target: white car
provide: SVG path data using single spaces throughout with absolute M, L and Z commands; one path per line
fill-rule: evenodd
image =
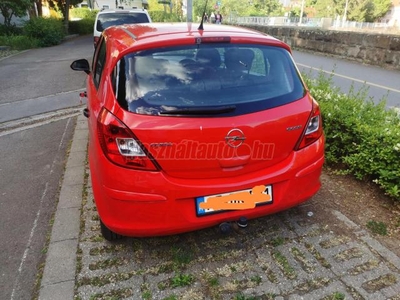
M 143 23 L 151 23 L 151 18 L 146 9 L 131 9 L 129 10 L 104 10 L 97 13 L 94 25 L 94 46 L 96 49 L 96 46 L 103 30 L 111 26 L 118 25 L 128 24 Z

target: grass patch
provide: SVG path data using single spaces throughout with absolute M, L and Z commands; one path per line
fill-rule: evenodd
M 171 295 L 165 298 L 162 299 L 164 300 L 178 300 L 177 296 L 175 295 Z
M 275 247 L 282 245 L 285 243 L 285 239 L 282 237 L 275 237 L 277 238 L 273 238 L 270 242 L 271 245 Z
M 170 285 L 172 288 L 189 286 L 190 285 L 194 282 L 195 278 L 190 274 L 176 274 L 170 281 Z
M 237 300 L 260 300 L 263 298 L 256 296 L 247 296 L 242 293 L 238 293 L 240 294 L 236 294 L 234 298 L 232 299 Z M 269 299 L 273 299 L 271 298 L 266 298 Z
M 381 222 L 379 222 L 371 220 L 372 221 L 368 221 L 366 225 L 367 227 L 372 233 L 384 236 L 388 235 L 387 234 L 387 226 L 385 223 Z
M 345 299 L 345 295 L 342 293 L 338 292 L 334 292 L 334 293 L 321 299 L 322 300 L 343 300 Z
M 256 284 L 257 285 L 261 284 L 262 280 L 261 276 L 257 275 L 253 276 L 250 278 L 250 281 Z
M 182 267 L 190 263 L 193 259 L 193 254 L 191 250 L 186 248 L 173 247 L 172 250 L 172 257 L 174 264 L 178 267 Z
M 286 277 L 290 279 L 295 279 L 297 276 L 293 268 L 289 263 L 287 259 L 281 252 L 277 251 L 275 251 L 272 255 L 272 256 L 275 260 L 279 266 Z

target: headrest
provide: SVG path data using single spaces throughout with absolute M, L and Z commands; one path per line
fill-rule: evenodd
M 221 62 L 221 58 L 219 53 L 217 49 L 213 48 L 205 48 L 203 49 L 199 49 L 197 52 L 196 57 L 196 61 L 197 61 L 202 64 L 207 66 L 217 68 L 220 66 Z
M 245 71 L 243 70 L 249 71 L 251 68 L 252 63 L 254 59 L 254 52 L 250 49 L 230 49 L 225 52 L 225 64 L 227 68 L 227 69 L 234 70 Z

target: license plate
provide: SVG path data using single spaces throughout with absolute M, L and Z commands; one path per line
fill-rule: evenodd
M 273 199 L 272 194 L 272 185 L 259 185 L 249 189 L 221 194 L 200 197 L 196 198 L 196 207 L 197 215 L 200 216 L 220 212 L 231 210 L 242 210 L 255 208 L 258 205 L 272 203 Z

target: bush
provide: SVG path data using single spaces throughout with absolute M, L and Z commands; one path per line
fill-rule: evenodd
M 19 35 L 15 36 L 0 36 L 0 45 L 10 46 L 12 50 L 24 50 L 39 47 L 40 43 L 38 39 L 30 37 Z
M 92 19 L 94 20 L 98 11 L 99 10 L 91 10 L 87 8 L 75 8 L 69 10 L 69 17 L 72 19 L 76 18 L 77 19 Z
M 64 36 L 64 28 L 62 20 L 54 18 L 47 18 L 40 17 L 36 18 L 32 18 L 26 22 L 24 29 L 24 33 L 29 37 L 38 39 L 40 42 L 39 46 L 44 47 L 60 44 Z
M 400 201 L 400 166 L 398 162 L 400 154 L 400 114 L 393 109 L 385 109 L 386 104 L 383 98 L 376 106 L 367 96 L 367 88 L 357 91 L 351 90 L 346 96 L 331 84 L 331 78 L 327 78 L 321 73 L 317 79 L 311 79 L 304 75 L 305 79 L 313 97 L 320 103 L 326 138 L 326 165 L 337 168 L 342 173 L 355 175 L 359 180 L 371 180 L 382 188 L 386 194 Z
M 5 24 L 0 24 L 0 36 L 18 35 L 22 34 L 23 29 L 14 25 L 8 26 L 3 25 Z
M 148 12 L 152 20 L 152 22 L 178 22 L 182 21 L 179 15 L 172 13 L 167 13 L 163 11 L 150 11 Z
M 69 33 L 72 34 L 77 34 L 82 35 L 89 34 L 93 34 L 94 22 L 96 20 L 92 19 L 85 18 L 77 21 L 69 21 Z

